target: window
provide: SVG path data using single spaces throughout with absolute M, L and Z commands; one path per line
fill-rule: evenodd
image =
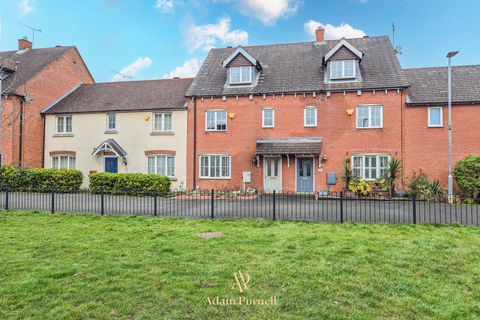
M 54 169 L 65 169 L 63 168 L 70 169 L 75 169 L 75 167 L 76 161 L 75 156 L 52 156 L 51 160 L 52 166 L 50 166 Z
M 262 124 L 263 127 L 274 127 L 274 109 L 263 109 Z
M 316 107 L 306 107 L 304 111 L 304 125 L 307 126 L 317 126 L 317 111 Z
M 225 131 L 226 129 L 227 115 L 227 111 L 225 110 L 222 110 L 218 111 L 207 111 L 206 114 L 206 130 L 209 131 Z
M 200 156 L 200 178 L 230 178 L 230 156 L 214 155 L 206 155 L 204 156 Z
M 429 107 L 428 110 L 428 126 L 431 127 L 442 127 L 443 125 L 443 108 L 441 107 Z
M 166 131 L 172 131 L 172 113 L 158 113 L 154 114 L 154 127 L 153 131 L 157 132 Z
M 116 115 L 114 114 L 111 114 L 107 115 L 107 130 L 116 130 Z
M 357 106 L 357 128 L 383 128 L 383 117 L 382 106 Z
M 355 60 L 343 60 L 341 61 L 331 61 L 331 73 L 330 75 L 331 79 L 348 78 L 354 78 L 355 76 Z
M 384 175 L 385 171 L 388 167 L 389 155 L 357 155 L 353 157 L 353 170 L 355 175 L 361 177 L 366 180 L 374 180 Z
M 252 73 L 252 67 L 250 66 L 245 66 L 243 67 L 230 67 L 230 84 L 232 84 L 251 83 Z
M 60 116 L 56 117 L 56 132 L 59 133 L 72 133 L 72 116 Z
M 147 156 L 147 174 L 156 174 L 171 177 L 175 177 L 175 156 L 171 155 L 156 155 L 152 156 Z

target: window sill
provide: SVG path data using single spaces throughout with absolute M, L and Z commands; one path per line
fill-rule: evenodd
M 53 137 L 74 137 L 74 134 L 72 133 L 56 133 L 58 134 L 54 134 Z
M 225 132 L 228 130 L 204 130 L 207 132 Z
M 262 129 L 272 129 L 275 127 L 273 126 L 262 126 Z
M 214 180 L 228 180 L 232 178 L 230 177 L 201 177 L 198 179 Z
M 433 126 L 429 125 L 428 128 L 444 128 L 444 126 L 440 126 L 436 125 L 435 126 L 431 125 Z
M 251 80 L 250 82 L 239 82 L 233 83 L 231 82 L 228 84 L 233 85 L 248 85 L 252 84 Z
M 331 76 L 330 80 L 334 81 L 339 80 L 349 80 L 357 78 L 354 76 L 351 77 L 344 77 L 332 78 Z
M 305 128 L 310 127 L 317 127 L 317 125 L 304 125 L 304 127 L 307 127 Z
M 116 130 L 108 130 L 103 133 L 105 134 L 116 134 L 119 132 Z
M 172 181 L 176 181 L 179 180 L 175 177 L 170 177 L 166 176 Z
M 355 128 L 359 130 L 368 129 L 366 130 L 371 129 L 383 129 L 383 127 L 362 127 L 358 128 L 360 127 Z
M 150 134 L 151 136 L 160 135 L 174 135 L 174 132 L 172 131 L 167 131 L 163 132 L 151 132 Z

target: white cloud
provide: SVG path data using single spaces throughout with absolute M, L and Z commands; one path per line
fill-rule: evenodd
M 139 71 L 142 69 L 148 68 L 151 66 L 152 62 L 150 58 L 149 57 L 141 58 L 141 57 L 126 67 L 122 69 L 119 73 L 120 73 L 127 76 L 134 77 L 137 73 Z M 118 81 L 123 80 L 123 76 L 119 74 L 117 74 L 110 80 L 113 81 Z
M 174 13 L 174 9 L 173 0 L 157 0 L 156 4 L 154 6 L 155 9 L 157 9 L 162 12 L 167 13 Z
M 348 38 L 360 38 L 366 35 L 364 31 L 355 29 L 348 24 L 342 23 L 339 27 L 335 27 L 330 24 L 324 25 L 322 23 L 311 20 L 304 24 L 304 29 L 314 40 L 316 36 L 315 32 L 318 26 L 322 26 L 325 30 L 325 40 L 330 40 L 339 39 L 343 37 Z
M 300 0 L 213 0 L 216 2 L 235 2 L 238 9 L 243 15 L 252 16 L 261 20 L 262 23 L 267 26 L 271 26 L 275 25 L 276 21 L 281 18 L 285 18 L 286 19 L 296 14 L 299 6 L 304 3 Z
M 35 10 L 32 6 L 29 6 L 29 0 L 23 0 L 19 3 L 18 7 L 21 12 L 21 15 L 24 16 L 31 12 Z
M 101 0 L 101 1 L 107 8 L 107 9 L 111 10 L 116 9 L 118 8 L 119 0 Z
M 189 52 L 191 53 L 200 48 L 207 51 L 216 46 L 218 40 L 223 45 L 227 44 L 238 45 L 246 45 L 248 42 L 248 33 L 242 30 L 238 30 L 230 31 L 231 23 L 230 17 L 220 18 L 217 24 L 210 24 L 196 27 L 194 19 L 184 19 L 188 25 L 182 30 L 185 37 L 184 45 L 189 46 Z
M 167 74 L 162 77 L 165 79 L 171 79 L 174 77 L 187 78 L 191 77 L 195 77 L 198 72 L 200 68 L 198 59 L 196 58 L 192 58 L 184 63 L 183 66 L 175 68 L 170 74 Z

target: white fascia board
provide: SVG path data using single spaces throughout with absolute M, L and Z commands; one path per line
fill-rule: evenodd
M 249 54 L 241 47 L 238 47 L 223 63 L 223 67 L 226 67 L 230 61 L 234 59 L 239 53 L 242 53 L 255 67 L 257 64 L 257 60 L 255 59 Z
M 328 61 L 335 52 L 340 49 L 343 45 L 353 52 L 359 59 L 362 59 L 363 57 L 363 53 L 350 44 L 346 39 L 341 39 L 325 56 L 325 61 Z

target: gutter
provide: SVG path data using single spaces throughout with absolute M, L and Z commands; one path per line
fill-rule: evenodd
M 117 109 L 113 110 L 111 109 L 106 110 L 84 111 L 72 111 L 44 112 L 42 113 L 48 115 L 57 114 L 90 114 L 114 112 L 120 112 L 118 113 L 125 112 L 153 112 L 174 111 L 178 111 L 187 110 L 187 107 L 181 107 L 179 108 L 169 108 L 147 109 Z
M 22 152 L 23 130 L 23 109 L 25 101 L 25 99 L 23 96 L 20 101 L 20 109 L 19 128 L 19 164 L 21 167 L 22 163 Z
M 197 132 L 196 127 L 197 123 L 196 118 L 196 96 L 193 96 L 194 106 L 194 138 L 193 157 L 193 189 L 195 192 L 196 188 L 196 136 Z
M 379 90 L 402 89 L 412 87 L 409 85 L 406 86 L 401 86 L 379 87 L 356 88 L 332 89 L 310 90 L 300 90 L 278 91 L 255 92 L 253 93 L 234 93 L 212 94 L 186 95 L 185 98 L 192 98 L 197 96 L 204 97 L 212 97 L 233 96 L 239 96 L 260 95 L 279 94 L 310 93 L 314 93 L 337 92 L 341 92 L 345 91 L 348 92 L 352 92 L 362 90 L 362 91 Z
M 41 115 L 43 119 L 43 134 L 42 151 L 42 168 L 45 168 L 45 140 L 46 122 L 46 118 L 44 114 L 41 114 Z
M 447 102 L 434 102 L 416 103 L 406 103 L 406 106 L 431 106 L 446 105 L 448 104 L 448 100 Z M 457 105 L 476 104 L 480 104 L 480 100 L 475 100 L 471 101 L 459 101 L 451 102 L 452 105 Z

